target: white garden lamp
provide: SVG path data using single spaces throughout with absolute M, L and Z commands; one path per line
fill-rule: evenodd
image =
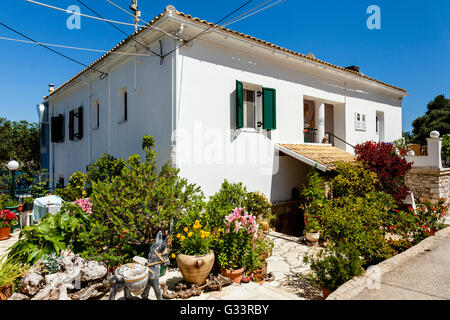
M 11 196 L 14 200 L 15 198 L 15 174 L 19 167 L 19 163 L 17 161 L 13 160 L 9 162 L 8 161 L 7 167 L 11 172 Z

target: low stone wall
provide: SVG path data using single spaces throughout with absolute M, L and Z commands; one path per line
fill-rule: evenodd
M 413 167 L 405 177 L 405 182 L 414 194 L 415 197 L 420 199 L 432 197 L 434 199 L 443 198 L 447 199 L 447 203 L 450 203 L 450 168 L 441 169 L 435 168 L 417 167 Z

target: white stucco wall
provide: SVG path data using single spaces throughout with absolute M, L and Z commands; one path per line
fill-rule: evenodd
M 182 47 L 179 58 L 178 101 L 177 129 L 180 137 L 177 141 L 177 164 L 183 176 L 200 185 L 207 196 L 214 194 L 219 188 L 224 179 L 235 182 L 243 182 L 251 191 L 258 190 L 266 194 L 271 201 L 289 200 L 292 187 L 299 185 L 307 170 L 299 164 L 289 162 L 284 159 L 280 162 L 273 147 L 274 143 L 303 143 L 303 98 L 334 104 L 334 133 L 352 145 L 376 138 L 375 127 L 375 115 L 377 110 L 385 112 L 385 138 L 390 141 L 401 137 L 401 101 L 396 98 L 387 96 L 370 89 L 351 84 L 346 88 L 357 89 L 356 93 L 345 88 L 343 83 L 296 69 L 291 66 L 261 57 L 249 51 L 242 51 L 197 39 L 192 47 Z M 247 132 L 236 129 L 235 80 L 276 89 L 277 103 L 277 129 L 272 131 Z M 354 127 L 354 112 L 364 112 L 367 118 L 367 130 L 363 132 L 355 132 Z M 258 147 L 266 151 L 254 164 Z M 337 141 L 337 146 L 351 152 L 350 148 Z M 230 161 L 219 154 L 224 154 L 237 161 Z M 197 158 L 193 160 L 190 149 Z M 211 160 L 211 154 L 217 156 Z M 282 174 L 277 170 L 286 170 Z
M 94 162 L 104 153 L 108 153 L 116 157 L 127 158 L 134 153 L 145 156 L 141 146 L 143 136 L 150 133 L 155 139 L 159 167 L 170 158 L 171 149 L 172 115 L 171 105 L 172 91 L 172 59 L 167 58 L 161 66 L 159 57 L 136 57 L 136 76 L 135 72 L 135 58 L 129 58 L 119 64 L 114 66 L 105 79 L 88 80 L 86 84 L 80 87 L 68 90 L 61 96 L 50 99 L 51 114 L 55 116 L 61 113 L 65 115 L 65 143 L 52 143 L 53 151 L 50 162 L 50 171 L 54 173 L 54 181 L 58 181 L 58 176 L 62 175 L 67 183 L 70 176 L 76 171 L 86 172 L 86 166 Z M 84 112 L 83 123 L 84 129 L 83 138 L 78 141 L 69 141 L 69 111 L 83 105 Z M 120 122 L 121 109 L 119 105 L 121 101 L 120 90 L 127 87 L 128 97 L 128 121 Z M 98 129 L 94 128 L 94 104 L 98 101 L 100 105 L 100 124 Z M 165 42 L 165 46 L 172 46 L 172 42 Z

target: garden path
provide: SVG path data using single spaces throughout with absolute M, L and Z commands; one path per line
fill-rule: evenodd
M 17 242 L 19 237 L 20 231 L 20 229 L 16 229 L 9 239 L 0 241 L 0 263 L 4 260 L 1 258 L 8 250 L 13 244 Z
M 305 244 L 297 238 L 272 231 L 268 235 L 274 242 L 274 246 L 272 256 L 267 259 L 268 265 L 268 271 L 273 273 L 275 280 L 263 283 L 262 285 L 251 282 L 247 284 L 234 284 L 224 287 L 222 291 L 218 291 L 203 293 L 199 296 L 189 298 L 188 300 L 299 300 L 322 299 L 322 292 L 312 287 L 304 280 L 299 277 L 299 275 L 304 275 L 310 270 L 308 265 L 303 263 L 303 256 L 308 252 L 315 252 L 321 248 L 317 245 L 313 246 Z M 164 276 L 160 278 L 160 283 L 166 283 L 169 288 L 173 288 L 178 282 L 182 281 L 182 275 L 178 270 L 174 269 L 168 271 Z M 149 296 L 150 299 L 156 299 L 152 289 Z M 117 295 L 118 299 L 123 299 L 123 292 Z

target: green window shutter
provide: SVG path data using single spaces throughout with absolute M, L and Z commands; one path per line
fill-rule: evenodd
M 269 130 L 277 129 L 276 128 L 276 91 L 275 89 L 267 88 L 263 88 L 263 128 Z
M 236 121 L 237 128 L 243 128 L 244 124 L 243 122 L 244 116 L 243 118 L 244 106 L 244 94 L 243 83 L 239 81 L 236 81 L 236 107 L 237 123 Z

